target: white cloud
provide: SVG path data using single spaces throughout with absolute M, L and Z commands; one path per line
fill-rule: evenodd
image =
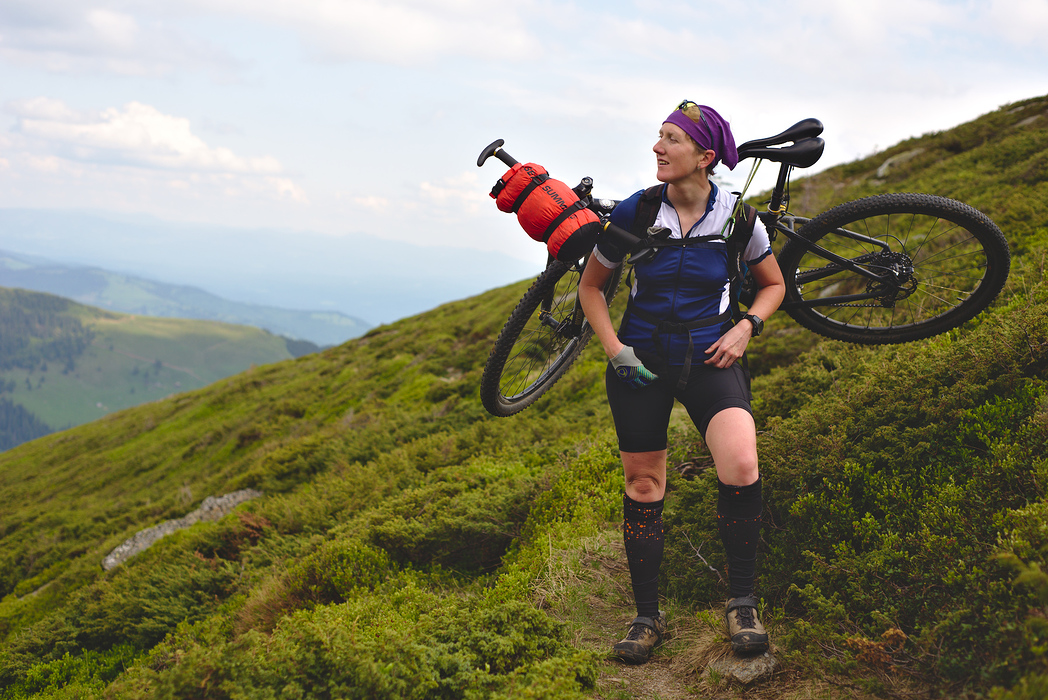
M 14 127 L 0 144 L 9 167 L 1 169 L 9 183 L 18 182 L 41 193 L 62 191 L 66 202 L 125 210 L 141 207 L 186 212 L 195 211 L 203 204 L 213 207 L 236 202 L 240 208 L 252 201 L 257 217 L 289 205 L 298 208 L 310 202 L 303 188 L 284 172 L 281 164 L 274 156 L 244 157 L 225 147 L 210 145 L 193 132 L 189 119 L 163 113 L 154 107 L 137 101 L 99 111 L 76 110 L 61 100 L 40 97 L 10 102 L 5 110 L 16 118 Z
M 316 228 L 332 234 L 361 229 L 380 237 L 467 241 L 479 247 L 513 246 L 519 234 L 514 218 L 498 212 L 486 194 L 503 167 L 494 161 L 480 171 L 471 165 L 483 144 L 501 136 L 514 156 L 543 163 L 554 176 L 573 185 L 583 174 L 594 177 L 598 194 L 620 198 L 653 181 L 651 148 L 659 122 L 682 97 L 713 105 L 731 121 L 738 140 L 768 136 L 807 116 L 826 122 L 827 152 L 819 166 L 844 161 L 909 136 L 951 126 L 1010 100 L 1048 92 L 1042 69 L 1048 23 L 1046 0 L 872 0 L 859 4 L 830 0 L 748 0 L 710 5 L 689 0 L 519 0 L 511 4 L 464 0 L 0 0 L 0 69 L 4 70 L 3 100 L 39 94 L 55 96 L 12 103 L 0 126 L 1 179 L 24 194 L 0 186 L 0 206 L 100 206 L 196 220 Z M 223 64 L 242 70 L 234 86 L 216 88 L 202 72 Z M 774 167 L 765 165 L 758 178 L 774 178 Z
M 273 177 L 265 178 L 265 182 L 283 199 L 289 199 L 296 202 L 303 203 L 309 203 L 304 191 L 289 178 Z
M 371 210 L 378 212 L 382 212 L 388 209 L 391 201 L 384 197 L 371 195 L 370 196 L 354 197 L 350 200 L 356 206 Z
M 1044 52 L 1044 40 L 1048 32 L 1048 3 L 1044 0 L 991 0 L 985 11 L 985 18 L 996 33 L 1011 41 L 1026 46 L 1038 47 Z
M 94 0 L 88 5 L 78 0 L 4 0 L 0 5 L 0 60 L 53 72 L 78 74 L 102 72 L 133 76 L 167 76 L 204 68 L 227 75 L 243 67 L 225 50 L 193 36 L 191 27 L 181 20 L 223 17 L 236 27 L 253 22 L 295 32 L 308 53 L 326 60 L 365 60 L 400 66 L 420 66 L 448 56 L 525 62 L 543 50 L 539 39 L 527 29 L 522 14 L 532 3 L 506 5 L 480 0 Z
M 28 154 L 22 158 L 23 163 L 29 170 L 45 174 L 62 174 L 74 177 L 80 177 L 84 172 L 82 168 L 76 167 L 64 160 L 54 156 L 39 156 Z
M 210 68 L 221 73 L 229 73 L 236 65 L 229 55 L 206 42 L 190 38 L 172 23 L 154 15 L 157 6 L 142 3 L 96 0 L 90 5 L 74 0 L 5 0 L 0 5 L 0 59 L 17 65 L 34 67 L 57 73 L 83 74 L 102 72 L 133 76 L 164 76 L 188 69 Z
M 108 108 L 96 114 L 77 112 L 60 101 L 47 98 L 36 98 L 11 103 L 7 109 L 16 116 L 16 131 L 32 138 L 71 160 L 193 172 L 210 172 L 273 175 L 281 171 L 280 163 L 272 156 L 244 158 L 223 147 L 210 147 L 191 131 L 189 119 L 163 114 L 154 107 L 137 102 L 130 102 L 122 108 Z
M 454 216 L 460 216 L 464 214 L 475 214 L 483 207 L 494 207 L 494 202 L 485 194 L 485 186 L 481 184 L 477 174 L 469 171 L 456 176 L 448 178 L 439 183 L 421 182 L 419 186 L 421 199 L 429 205 L 444 208 L 450 208 Z
M 525 29 L 518 6 L 484 0 L 206 0 L 188 0 L 203 9 L 295 29 L 309 51 L 330 59 L 363 59 L 398 65 L 420 65 L 432 60 L 447 56 L 495 59 L 526 60 L 530 52 L 540 50 L 539 41 Z

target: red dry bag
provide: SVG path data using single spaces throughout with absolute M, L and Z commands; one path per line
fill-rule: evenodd
M 573 262 L 591 252 L 600 229 L 600 223 L 596 214 L 590 211 L 566 183 L 551 178 L 542 166 L 532 163 L 517 163 L 497 182 L 491 193 L 501 211 L 517 214 L 518 221 L 531 238 L 546 243 L 550 255 L 564 262 Z

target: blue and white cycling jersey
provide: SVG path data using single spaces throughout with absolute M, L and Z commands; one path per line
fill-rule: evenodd
M 674 323 L 685 323 L 715 317 L 730 309 L 731 299 L 727 246 L 722 236 L 723 225 L 730 218 L 736 202 L 736 196 L 721 190 L 713 183 L 705 214 L 687 233 L 688 238 L 710 237 L 687 245 L 659 248 L 653 259 L 635 266 L 631 299 L 636 308 L 653 317 Z M 634 313 L 628 313 L 617 335 L 622 342 L 639 350 L 659 352 L 653 337 L 654 325 Z M 764 224 L 758 219 L 755 223 L 753 234 L 742 256 L 748 265 L 757 264 L 771 253 L 770 242 Z M 670 365 L 683 365 L 688 351 L 688 338 L 685 332 L 660 334 L 662 354 Z M 611 223 L 628 230 L 632 227 L 643 189 L 622 202 L 611 214 Z M 679 217 L 664 193 L 662 203 L 653 225 L 670 229 L 670 239 L 683 239 Z M 696 354 L 701 353 L 722 335 L 728 326 L 715 324 L 690 331 Z M 624 256 L 612 246 L 598 237 L 595 259 L 609 269 L 620 265 Z M 696 355 L 696 362 L 705 359 Z

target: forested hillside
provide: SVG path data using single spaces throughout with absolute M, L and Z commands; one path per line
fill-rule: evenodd
M 50 433 L 52 429 L 23 407 L 12 402 L 8 399 L 0 396 L 0 452 L 7 449 Z M 13 390 L 13 383 L 8 382 L 8 386 L 0 387 L 0 390 L 7 390 L 9 385 Z
M 728 651 L 718 618 L 726 593 L 714 515 L 716 484 L 704 446 L 685 416 L 675 416 L 672 445 L 663 589 L 675 636 L 650 665 L 627 671 L 604 657 L 633 615 L 619 546 L 622 479 L 602 382 L 604 357 L 595 343 L 549 395 L 513 419 L 492 419 L 481 409 L 476 388 L 491 342 L 529 282 L 525 281 L 379 328 L 336 349 L 266 366 L 0 453 L 0 698 L 489 698 L 744 697 L 915 697 L 1028 699 L 1048 697 L 1048 384 L 1048 291 L 1042 268 L 1048 245 L 1048 97 L 1008 106 L 954 130 L 912 139 L 885 152 L 794 182 L 792 210 L 803 216 L 866 193 L 921 190 L 968 201 L 999 222 L 1015 252 L 1009 283 L 997 306 L 957 330 L 921 343 L 867 349 L 819 339 L 777 314 L 752 349 L 765 503 L 760 591 L 782 671 L 753 689 L 737 688 L 705 664 Z M 101 559 L 137 531 L 193 511 L 205 497 L 248 488 L 264 494 L 217 523 L 198 523 L 105 573 Z
M 256 365 L 284 360 L 320 348 L 310 343 L 282 338 L 256 328 L 216 322 L 150 318 L 102 311 L 52 295 L 0 287 L 0 451 L 59 429 L 90 422 L 109 413 L 201 386 Z

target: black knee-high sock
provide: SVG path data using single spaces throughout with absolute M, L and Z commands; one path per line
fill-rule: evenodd
M 745 486 L 731 486 L 719 482 L 719 495 L 717 509 L 718 527 L 728 560 L 730 597 L 749 596 L 754 594 L 756 555 L 762 510 L 761 481 L 759 477 L 755 483 Z
M 649 503 L 636 502 L 624 493 L 623 501 L 624 505 L 624 542 L 638 616 L 653 617 L 658 615 L 658 580 L 664 547 L 662 514 L 663 508 L 663 500 Z

